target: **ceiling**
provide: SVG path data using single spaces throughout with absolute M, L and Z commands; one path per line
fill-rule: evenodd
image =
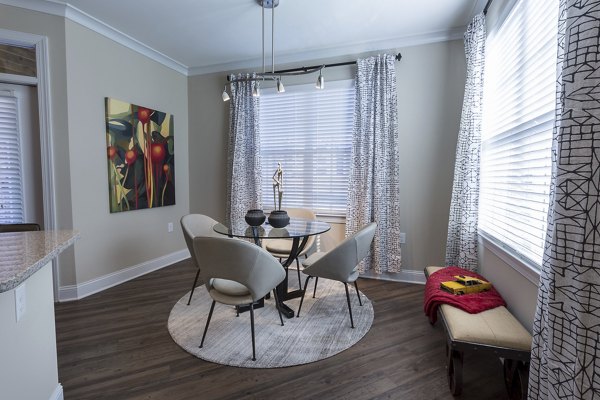
M 460 37 L 473 16 L 484 8 L 485 0 L 281 0 L 275 11 L 275 44 L 276 64 L 381 50 L 388 50 L 407 45 Z M 255 67 L 261 64 L 261 7 L 253 0 L 49 0 L 53 3 L 66 4 L 123 33 L 192 70 L 207 72 L 246 67 Z M 267 37 L 267 65 L 270 61 L 270 10 L 265 12 Z

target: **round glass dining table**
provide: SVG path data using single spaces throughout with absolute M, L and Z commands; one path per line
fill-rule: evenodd
M 283 228 L 274 228 L 266 222 L 258 227 L 253 227 L 248 225 L 245 220 L 234 221 L 228 226 L 220 223 L 213 226 L 213 230 L 218 233 L 230 237 L 254 239 L 255 244 L 260 246 L 263 240 L 276 239 L 290 239 L 292 242 L 288 258 L 282 261 L 282 265 L 286 272 L 286 277 L 276 288 L 279 300 L 278 307 L 282 313 L 288 318 L 294 317 L 295 312 L 285 304 L 284 301 L 302 296 L 303 289 L 288 291 L 288 268 L 303 250 L 310 236 L 321 234 L 329 231 L 331 227 L 328 223 L 322 221 L 297 218 L 291 218 L 289 224 Z

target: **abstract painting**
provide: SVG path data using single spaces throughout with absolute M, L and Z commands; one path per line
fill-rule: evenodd
M 174 146 L 174 122 L 171 114 L 132 104 L 106 97 L 106 130 L 110 213 L 175 205 Z

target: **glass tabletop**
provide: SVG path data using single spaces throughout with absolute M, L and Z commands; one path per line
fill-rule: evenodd
M 214 231 L 221 234 L 234 237 L 245 238 L 263 239 L 288 238 L 298 238 L 320 234 L 329 231 L 331 227 L 328 223 L 320 221 L 298 218 L 290 218 L 290 222 L 285 228 L 274 228 L 266 222 L 260 226 L 256 227 L 252 227 L 247 224 L 245 220 L 235 221 L 230 227 L 220 223 L 213 226 Z

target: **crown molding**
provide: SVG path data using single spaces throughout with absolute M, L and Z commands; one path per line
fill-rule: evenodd
M 52 1 L 40 0 L 0 0 L 0 4 L 11 6 L 44 13 L 64 17 L 65 15 L 66 5 L 62 3 L 57 3 Z
M 188 75 L 188 67 L 139 41 L 75 7 L 69 4 L 57 3 L 51 0 L 0 0 L 0 4 L 7 5 L 64 17 L 124 46 L 186 76 Z
M 252 59 L 216 64 L 205 66 L 189 67 L 173 59 L 77 8 L 68 4 L 58 3 L 53 0 L 0 0 L 0 4 L 7 5 L 64 17 L 114 41 L 167 67 L 186 76 L 202 75 L 212 73 L 256 68 L 263 60 L 258 57 Z M 311 49 L 298 52 L 277 54 L 278 65 L 304 62 L 308 60 L 325 59 L 355 54 L 360 54 L 447 41 L 461 39 L 467 27 L 459 27 L 448 30 L 432 32 L 424 34 L 398 37 L 374 41 L 368 41 L 341 46 L 327 48 Z
M 181 63 L 152 48 L 132 37 L 120 31 L 90 15 L 70 5 L 67 4 L 65 18 L 77 23 L 85 27 L 149 58 L 184 75 L 188 76 L 188 67 Z
M 326 59 L 354 54 L 362 54 L 376 51 L 380 51 L 447 41 L 463 39 L 464 32 L 466 31 L 466 26 L 443 31 L 437 31 L 424 34 L 392 38 L 381 40 L 350 44 L 343 46 L 308 50 L 292 53 L 277 53 L 277 64 L 281 65 L 302 62 L 309 60 Z M 262 58 L 257 58 L 241 61 L 197 67 L 190 67 L 188 70 L 188 76 L 202 75 L 212 73 L 256 68 L 262 63 Z

